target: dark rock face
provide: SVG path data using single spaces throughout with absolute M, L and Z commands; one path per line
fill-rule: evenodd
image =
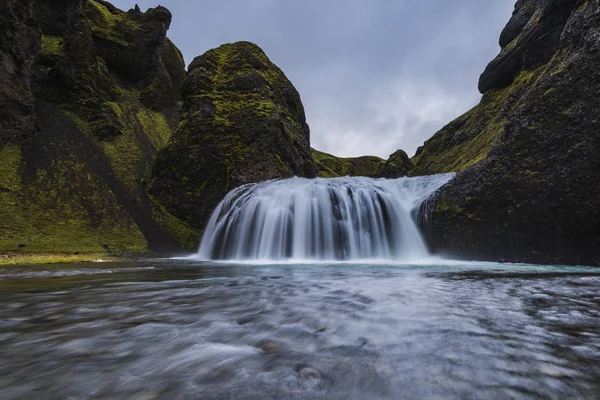
M 37 128 L 34 110 L 34 100 L 31 90 L 31 82 L 34 69 L 34 62 L 40 50 L 40 35 L 36 3 L 31 0 L 8 0 L 3 2 L 0 18 L 0 146 L 15 143 L 19 143 L 35 134 Z
M 241 42 L 222 46 L 196 58 L 190 65 L 187 79 L 183 87 L 184 102 L 180 124 L 166 148 L 160 152 L 153 170 L 153 180 L 149 193 L 168 210 L 195 228 L 203 228 L 215 207 L 231 189 L 249 183 L 292 176 L 315 177 L 317 172 L 310 150 L 308 128 L 299 94 L 283 73 L 267 57 L 262 50 L 252 43 Z
M 66 34 L 72 27 L 76 20 L 80 5 L 83 3 L 83 0 L 37 0 L 39 8 L 39 20 L 43 34 L 54 36 L 61 36 Z
M 535 2 L 535 9 L 522 31 L 514 40 L 510 57 L 505 47 L 497 60 L 492 62 L 482 77 L 485 94 L 479 110 L 489 106 L 485 99 L 507 90 L 512 94 L 503 98 L 499 116 L 503 122 L 500 133 L 487 157 L 458 176 L 437 195 L 431 214 L 431 241 L 437 251 L 465 258 L 519 262 L 600 265 L 600 117 L 600 73 L 600 4 L 598 0 L 580 1 L 553 1 Z M 512 20 L 506 30 L 517 30 L 522 22 Z M 462 118 L 458 126 L 474 118 L 472 113 Z M 506 89 L 491 89 L 497 85 L 507 85 Z M 461 128 L 451 127 L 450 131 L 459 132 Z M 482 121 L 481 129 L 488 129 Z M 426 143 L 423 153 L 428 151 Z
M 500 40 L 502 51 L 488 66 L 480 78 L 479 89 L 482 94 L 493 88 L 501 88 L 509 86 L 520 70 L 533 70 L 547 63 L 557 53 L 560 43 L 561 35 L 565 28 L 567 20 L 582 1 L 576 0 L 519 0 L 515 7 L 515 12 L 502 34 Z
M 376 178 L 380 176 L 385 160 L 375 156 L 366 156 L 350 158 L 345 158 L 337 157 L 327 153 L 322 152 L 312 149 L 312 153 L 317 167 L 319 176 L 325 178 L 329 178 L 349 176 L 359 176 Z
M 402 177 L 407 176 L 413 165 L 410 159 L 405 151 L 399 149 L 391 155 L 384 165 L 382 169 L 379 174 L 379 177 L 391 179 L 396 179 Z

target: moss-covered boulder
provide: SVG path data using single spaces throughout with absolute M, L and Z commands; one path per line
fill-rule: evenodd
M 315 177 L 317 172 L 310 150 L 309 131 L 299 94 L 280 69 L 272 63 L 257 45 L 246 42 L 225 45 L 209 51 L 192 62 L 183 89 L 184 101 L 181 120 L 176 131 L 166 147 L 160 151 L 153 172 L 153 179 L 150 189 L 151 195 L 170 212 L 196 228 L 203 228 L 214 208 L 232 188 L 249 183 L 292 176 Z
M 386 161 L 376 156 L 366 156 L 350 158 L 345 158 L 337 157 L 327 153 L 322 152 L 312 149 L 312 153 L 319 172 L 320 177 L 328 178 L 348 176 L 361 176 L 374 178 L 379 177 L 382 168 Z
M 383 178 L 394 179 L 407 176 L 413 167 L 412 163 L 406 152 L 400 149 L 390 155 L 390 156 L 381 169 L 378 176 Z
M 420 155 L 415 158 L 415 174 L 465 170 L 439 193 L 431 210 L 431 241 L 437 251 L 466 258 L 476 259 L 559 264 L 600 264 L 600 109 L 600 75 L 597 70 L 600 63 L 600 1 L 562 0 L 558 1 L 518 1 L 514 15 L 502 36 L 503 51 L 487 68 L 480 81 L 480 87 L 484 94 L 482 102 L 473 110 L 449 125 L 427 142 Z

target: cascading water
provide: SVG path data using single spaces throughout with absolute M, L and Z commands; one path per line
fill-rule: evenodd
M 394 180 L 363 178 L 306 179 L 296 178 L 270 181 L 244 186 L 231 191 L 215 210 L 208 224 L 199 251 L 199 257 L 203 259 L 232 260 L 365 260 L 369 259 L 409 261 L 428 257 L 428 251 L 415 222 L 414 214 L 419 212 L 419 206 L 454 177 L 453 173 L 423 177 L 402 178 Z

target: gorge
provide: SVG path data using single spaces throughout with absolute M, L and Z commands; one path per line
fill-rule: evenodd
M 54 2 L 28 0 L 24 2 L 9 1 L 1 25 L 15 35 L 4 37 L 1 48 L 3 64 L 0 199 L 0 250 L 4 253 L 42 253 L 175 254 L 196 249 L 212 212 L 229 191 L 244 185 L 272 179 L 356 176 L 395 178 L 455 172 L 459 175 L 436 194 L 428 211 L 426 239 L 434 252 L 456 258 L 498 261 L 599 265 L 600 232 L 597 153 L 598 145 L 596 105 L 598 46 L 594 32 L 598 24 L 597 2 L 573 0 L 518 1 L 513 16 L 501 36 L 502 52 L 488 67 L 480 79 L 481 103 L 434 135 L 412 159 L 399 149 L 387 161 L 376 157 L 339 158 L 310 148 L 310 131 L 299 94 L 280 69 L 272 63 L 257 45 L 247 42 L 229 43 L 196 58 L 186 71 L 181 53 L 166 36 L 172 18 L 167 8 L 122 11 L 102 0 Z
M 391 149 L 388 160 L 373 156 L 343 158 L 311 148 L 310 120 L 295 86 L 258 45 L 245 41 L 223 44 L 195 58 L 187 69 L 181 52 L 167 36 L 173 15 L 164 7 L 123 11 L 104 0 L 3 0 L 0 21 L 0 386 L 1 399 L 331 399 L 600 398 L 600 92 L 600 0 L 519 0 L 500 38 L 501 51 L 480 76 L 481 103 L 438 131 L 411 157 L 402 149 Z

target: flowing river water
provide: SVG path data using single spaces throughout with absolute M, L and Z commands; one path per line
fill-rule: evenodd
M 418 264 L 337 263 L 256 265 L 178 260 L 149 260 L 144 262 L 0 268 L 0 399 L 387 399 L 600 398 L 600 271 L 592 268 L 462 263 L 434 261 Z

